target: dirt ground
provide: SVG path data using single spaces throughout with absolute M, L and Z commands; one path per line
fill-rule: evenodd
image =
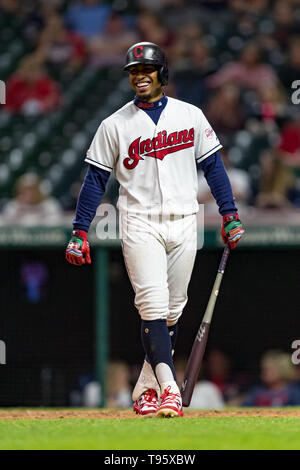
M 73 410 L 75 409 L 61 409 L 46 410 L 38 409 L 0 409 L 0 420 L 15 419 L 66 419 L 73 418 L 96 419 L 107 419 L 109 418 L 124 419 L 132 418 L 141 419 L 130 410 L 121 410 L 101 409 L 97 410 L 81 409 Z M 184 410 L 184 418 L 191 418 L 228 417 L 268 417 L 272 418 L 283 417 L 295 417 L 300 418 L 300 409 L 293 409 L 289 408 L 285 409 L 267 408 L 254 408 L 252 409 L 236 409 L 214 410 Z

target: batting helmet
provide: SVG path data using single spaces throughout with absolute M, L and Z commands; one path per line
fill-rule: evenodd
M 127 70 L 130 66 L 142 63 L 145 64 L 150 64 L 158 66 L 158 78 L 162 85 L 167 85 L 168 81 L 168 72 L 167 59 L 162 49 L 157 45 L 153 43 L 149 42 L 142 42 L 135 44 L 128 49 L 126 57 L 126 63 L 123 70 Z

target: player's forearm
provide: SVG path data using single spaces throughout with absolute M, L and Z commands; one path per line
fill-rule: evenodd
M 219 152 L 215 153 L 203 161 L 200 165 L 212 193 L 217 203 L 221 215 L 225 215 L 230 213 L 237 212 L 237 209 L 234 202 L 234 198 L 230 182 L 223 163 Z
M 73 228 L 76 229 L 88 232 L 90 225 L 95 216 L 97 209 L 101 202 L 110 173 L 104 170 L 100 169 L 93 165 L 89 165 L 89 167 L 82 186 L 80 192 L 77 203 L 75 219 L 73 221 Z

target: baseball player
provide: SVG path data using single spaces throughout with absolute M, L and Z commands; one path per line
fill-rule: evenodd
M 113 170 L 120 185 L 118 204 L 120 215 L 123 256 L 131 283 L 135 293 L 135 304 L 141 318 L 141 338 L 145 353 L 145 360 L 137 383 L 133 391 L 134 411 L 140 416 L 182 416 L 182 401 L 176 378 L 172 356 L 175 346 L 178 328 L 178 321 L 187 302 L 187 291 L 195 259 L 197 236 L 196 214 L 198 210 L 197 195 L 197 167 L 202 169 L 223 218 L 221 233 L 224 242 L 234 248 L 244 232 L 234 201 L 230 184 L 219 153 L 222 146 L 210 125 L 200 109 L 190 104 L 166 96 L 162 90 L 168 81 L 168 71 L 167 60 L 161 48 L 153 43 L 141 42 L 129 48 L 124 69 L 129 73 L 129 82 L 135 93 L 135 98 L 103 121 L 97 131 L 85 158 L 88 168 L 78 199 L 73 227 L 72 237 L 66 249 L 66 259 L 77 266 L 91 262 L 87 233 L 103 195 L 110 174 Z

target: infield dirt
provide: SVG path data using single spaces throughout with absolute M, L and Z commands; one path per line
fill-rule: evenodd
M 67 419 L 71 418 L 92 419 L 130 419 L 128 418 L 142 419 L 135 414 L 130 410 L 118 410 L 104 409 L 94 410 L 82 409 L 78 410 L 56 409 L 51 410 L 33 409 L 0 409 L 0 419 L 14 419 Z M 281 417 L 293 417 L 300 418 L 300 409 L 292 409 L 260 408 L 262 409 L 255 408 L 251 409 L 204 410 L 184 410 L 184 418 L 235 417 L 268 417 L 272 418 Z

